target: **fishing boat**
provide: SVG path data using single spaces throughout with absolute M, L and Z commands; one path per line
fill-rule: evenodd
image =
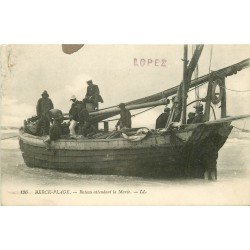
M 183 60 L 183 81 L 174 87 L 158 93 L 126 103 L 126 109 L 132 110 L 169 104 L 169 98 L 173 97 L 170 115 L 164 129 L 150 130 L 143 128 L 122 130 L 119 137 L 93 138 L 78 138 L 74 139 L 64 138 L 52 142 L 49 151 L 46 147 L 43 137 L 32 135 L 26 131 L 24 126 L 20 129 L 19 136 L 20 147 L 25 163 L 28 167 L 34 167 L 88 174 L 118 175 L 162 177 L 191 177 L 217 179 L 217 160 L 219 151 L 226 141 L 232 129 L 231 121 L 249 117 L 249 115 L 242 115 L 231 117 L 227 117 L 226 100 L 226 78 L 244 69 L 249 67 L 250 58 L 237 63 L 192 80 L 192 75 L 196 67 L 204 46 L 198 44 L 189 63 L 187 59 L 188 46 L 185 44 Z M 195 102 L 203 102 L 205 106 L 203 123 L 187 124 L 187 106 Z M 91 120 L 96 123 L 104 122 L 105 131 L 109 133 L 107 119 L 120 113 L 118 106 L 90 112 Z M 187 104 L 187 94 L 194 87 L 198 87 L 207 83 L 207 96 L 201 100 L 196 100 Z M 219 119 L 210 120 L 211 103 L 220 104 L 221 115 Z M 218 87 L 219 93 L 215 92 Z

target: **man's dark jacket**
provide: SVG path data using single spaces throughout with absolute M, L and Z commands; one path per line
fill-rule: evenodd
M 88 123 L 90 119 L 89 117 L 89 113 L 86 108 L 83 108 L 80 112 L 79 111 L 77 115 L 78 121 L 80 124 L 81 125 Z
M 98 102 L 104 103 L 103 102 L 103 100 L 100 94 L 99 88 L 98 85 L 92 84 L 94 85 L 89 85 L 87 88 L 87 92 L 85 98 L 90 100 L 93 101 L 94 104 L 98 104 Z
M 74 120 L 76 121 L 78 120 L 77 113 L 78 113 L 77 106 L 79 102 L 80 101 L 75 100 L 77 101 L 73 102 L 69 111 L 69 116 L 70 120 Z
M 43 97 L 38 100 L 36 108 L 38 118 L 39 117 L 48 115 L 49 110 L 53 109 L 54 107 L 52 102 L 50 98 L 45 98 Z
M 169 114 L 164 112 L 164 113 L 161 114 L 156 120 L 156 129 L 163 128 L 165 128 L 169 115 Z
M 120 128 L 126 127 L 127 128 L 131 128 L 131 115 L 130 111 L 126 109 L 122 109 L 120 112 L 120 118 L 118 122 L 117 121 L 117 126 L 120 126 Z
M 198 113 L 198 115 L 197 113 L 195 117 L 194 117 L 192 122 L 193 124 L 198 123 L 204 123 L 205 121 L 205 117 L 203 113 Z

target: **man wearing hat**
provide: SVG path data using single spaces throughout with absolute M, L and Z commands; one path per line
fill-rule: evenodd
M 116 127 L 116 131 L 119 125 L 120 129 L 125 128 L 131 128 L 131 114 L 129 110 L 127 110 L 124 103 L 120 103 L 122 104 L 119 104 L 120 112 L 120 118 L 117 123 L 115 127 Z
M 88 80 L 87 83 L 88 84 L 87 91 L 85 96 L 85 100 L 88 102 L 92 103 L 93 104 L 95 109 L 97 108 L 98 110 L 98 104 L 99 102 L 103 103 L 103 100 L 100 94 L 99 88 L 98 85 L 93 84 L 92 80 Z
M 70 127 L 69 125 L 70 135 L 71 137 L 75 137 L 76 135 L 75 128 L 77 124 L 77 117 L 78 111 L 77 106 L 79 102 L 76 97 L 75 95 L 72 95 L 70 99 L 71 102 L 72 100 L 72 104 L 70 109 L 69 111 Z
M 39 99 L 37 103 L 36 109 L 38 118 L 37 129 L 37 133 L 40 135 L 47 135 L 49 134 L 50 122 L 51 121 L 49 111 L 50 110 L 54 108 L 53 104 L 50 98 L 49 99 L 49 95 L 45 89 L 42 94 L 42 98 Z
M 198 104 L 194 106 L 195 110 L 196 110 L 195 113 L 195 117 L 193 119 L 192 123 L 201 123 L 205 122 L 205 118 L 203 112 L 203 105 L 200 103 L 198 103 Z
M 161 114 L 156 120 L 156 129 L 163 128 L 165 128 L 167 122 L 170 114 L 170 108 L 166 107 L 165 106 L 164 113 Z

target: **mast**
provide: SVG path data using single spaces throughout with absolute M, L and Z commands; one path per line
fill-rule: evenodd
M 204 45 L 197 45 L 192 57 L 192 58 L 187 68 L 187 45 L 185 45 L 184 48 L 183 70 L 183 80 L 181 84 L 179 85 L 176 98 L 175 98 L 173 107 L 172 112 L 171 119 L 169 119 L 166 125 L 167 127 L 172 121 L 177 122 L 186 123 L 186 117 L 187 93 L 189 90 L 189 83 L 191 80 L 192 75 L 195 69 L 201 54 Z
M 187 58 L 188 52 L 188 46 L 186 45 L 184 45 L 184 49 L 183 66 L 183 74 L 182 91 L 182 123 L 185 124 L 186 124 L 186 118 L 187 100 L 187 66 L 188 62 Z

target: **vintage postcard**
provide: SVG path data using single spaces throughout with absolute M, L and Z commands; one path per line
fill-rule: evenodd
M 57 45 L 4 45 L 0 46 L 1 95 L 1 205 L 250 205 L 250 69 L 250 45 L 102 45 L 80 44 L 59 44 Z

